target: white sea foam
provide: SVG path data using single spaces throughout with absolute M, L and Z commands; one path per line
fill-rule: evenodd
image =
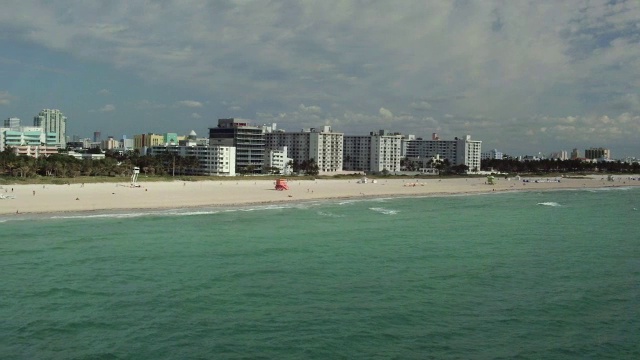
M 152 213 L 146 212 L 144 213 L 107 213 L 103 214 L 77 215 L 63 215 L 51 216 L 50 219 L 84 219 L 107 218 L 133 218 L 148 215 L 152 215 Z
M 387 215 L 394 215 L 398 213 L 398 211 L 396 210 L 389 209 L 378 207 L 372 207 L 374 208 L 369 208 L 370 210 L 381 213 Z
M 633 189 L 633 187 L 626 186 L 622 186 L 620 187 L 607 187 L 597 188 L 587 189 L 587 191 L 592 192 L 612 191 L 627 191 Z
M 556 202 L 542 202 L 537 204 L 538 205 L 549 206 L 554 207 L 558 207 L 563 206 Z
M 171 212 L 161 214 L 163 215 L 170 215 L 185 216 L 202 215 L 215 214 L 221 212 L 218 210 L 203 210 L 201 211 L 189 211 Z
M 331 217 L 338 218 L 344 217 L 344 215 L 340 215 L 328 212 L 318 211 L 317 214 L 321 216 Z

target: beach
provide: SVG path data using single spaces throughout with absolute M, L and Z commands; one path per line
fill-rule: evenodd
M 329 199 L 343 199 L 369 197 L 421 196 L 453 194 L 462 194 L 501 191 L 521 191 L 636 186 L 640 184 L 637 176 L 615 176 L 613 181 L 608 181 L 606 176 L 594 175 L 583 178 L 495 178 L 495 184 L 487 184 L 487 177 L 467 178 L 435 178 L 431 179 L 397 178 L 368 179 L 365 184 L 356 179 L 328 179 L 304 180 L 288 179 L 289 190 L 276 191 L 274 180 L 208 180 L 202 181 L 140 182 L 138 187 L 133 187 L 128 183 L 98 183 L 55 185 L 29 184 L 3 185 L 0 189 L 0 214 L 22 214 L 143 209 L 164 209 L 209 206 L 223 206 L 276 203 Z

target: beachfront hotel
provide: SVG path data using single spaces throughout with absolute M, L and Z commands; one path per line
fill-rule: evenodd
M 373 174 L 386 172 L 393 173 L 400 172 L 400 167 L 402 140 L 402 135 L 394 133 L 390 133 L 384 130 L 376 132 L 372 132 L 368 135 L 348 135 L 344 136 L 343 160 L 343 170 L 348 171 L 360 171 Z
M 438 156 L 449 161 L 452 166 L 463 165 L 468 166 L 468 170 L 472 172 L 480 170 L 481 152 L 481 141 L 476 140 L 472 140 L 470 135 L 460 138 L 457 137 L 453 140 L 440 140 L 437 134 L 434 133 L 431 140 L 416 139 L 410 140 L 402 140 L 406 142 L 406 158 L 432 158 Z
M 343 167 L 343 147 L 344 133 L 333 132 L 330 126 L 324 126 L 320 128 L 316 128 L 304 129 L 299 132 L 286 132 L 282 130 L 276 130 L 275 123 L 270 126 L 265 126 L 264 131 L 265 147 L 269 149 L 275 149 L 287 147 L 288 155 L 293 161 L 300 163 L 304 161 L 314 160 L 320 172 L 334 172 L 341 171 Z
M 165 154 L 171 154 L 183 157 L 193 157 L 197 159 L 199 167 L 186 169 L 178 169 L 178 173 L 185 173 L 188 175 L 223 176 L 236 176 L 236 170 L 235 162 L 236 156 L 236 151 L 235 147 L 215 145 L 211 145 L 208 140 L 198 139 L 196 133 L 192 130 L 188 136 L 177 144 L 173 143 L 166 143 L 162 145 L 153 146 L 148 149 L 149 155 L 154 156 Z
M 235 171 L 241 173 L 261 173 L 264 161 L 264 135 L 262 127 L 254 126 L 250 125 L 249 120 L 236 118 L 218 119 L 218 127 L 213 128 L 209 128 L 209 144 L 212 145 L 231 147 L 235 147 Z
M 150 155 L 155 156 L 165 153 L 177 155 L 184 157 L 196 157 L 200 166 L 197 168 L 185 170 L 190 175 L 221 176 L 235 176 L 235 154 L 235 147 L 219 146 L 201 146 L 203 145 L 187 146 L 180 145 L 174 146 L 169 146 L 155 146 L 150 149 Z M 182 170 L 178 169 L 179 173 Z
M 265 148 L 265 154 L 263 168 L 263 173 L 277 173 L 285 175 L 289 174 L 291 169 L 289 163 L 292 159 L 288 157 L 288 150 L 286 146 L 276 148 Z

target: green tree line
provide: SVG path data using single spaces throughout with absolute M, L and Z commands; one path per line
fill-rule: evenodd
M 514 159 L 504 159 L 500 160 L 492 159 L 482 160 L 481 165 L 482 170 L 506 173 L 572 173 L 595 172 L 618 173 L 640 173 L 640 164 L 636 163 L 628 163 L 619 161 L 601 162 L 593 163 L 580 160 L 568 160 L 548 159 L 532 161 L 521 161 Z
M 139 167 L 141 173 L 149 175 L 164 175 L 185 174 L 190 175 L 195 174 L 200 165 L 196 158 L 170 154 L 164 154 L 156 156 L 141 156 L 136 150 L 125 154 L 107 151 L 104 159 L 97 160 L 85 159 L 78 159 L 63 152 L 47 156 L 42 156 L 37 158 L 25 155 L 18 155 L 9 147 L 0 153 L 0 176 L 27 178 L 38 176 L 43 176 L 65 178 L 70 178 L 82 176 L 130 176 L 134 167 Z

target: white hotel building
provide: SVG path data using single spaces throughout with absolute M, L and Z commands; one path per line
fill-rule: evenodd
M 178 145 L 154 146 L 149 149 L 150 155 L 155 156 L 165 153 L 174 154 L 184 157 L 194 156 L 200 162 L 200 168 L 195 169 L 195 175 L 218 176 L 236 176 L 235 168 L 236 151 L 235 147 L 223 146 L 206 146 L 193 144 L 191 145 Z
M 386 171 L 393 173 L 400 171 L 400 166 L 402 143 L 402 135 L 388 133 L 381 129 L 378 133 L 372 132 L 368 135 L 357 136 L 344 136 L 343 163 L 343 169 L 346 171 L 362 171 L 366 173 L 380 173 Z
M 333 132 L 330 126 L 324 126 L 318 129 L 314 128 L 308 129 L 304 129 L 300 132 L 286 132 L 275 129 L 275 125 L 264 127 L 265 134 L 264 135 L 266 149 L 280 149 L 287 146 L 288 155 L 292 160 L 299 163 L 313 159 L 316 163 L 320 172 L 336 172 L 342 170 L 343 162 L 343 142 L 344 134 Z
M 264 153 L 264 157 L 263 170 L 264 173 L 271 173 L 276 171 L 280 174 L 287 175 L 290 173 L 289 161 L 293 160 L 288 157 L 288 151 L 286 145 L 277 149 L 266 149 Z
M 470 135 L 452 140 L 440 140 L 434 133 L 431 140 L 416 139 L 412 140 L 402 140 L 406 142 L 406 158 L 430 158 L 439 156 L 443 159 L 447 159 L 452 166 L 460 165 L 464 165 L 468 166 L 468 171 L 472 172 L 480 170 L 481 153 L 481 141 L 476 140 L 472 140 Z

